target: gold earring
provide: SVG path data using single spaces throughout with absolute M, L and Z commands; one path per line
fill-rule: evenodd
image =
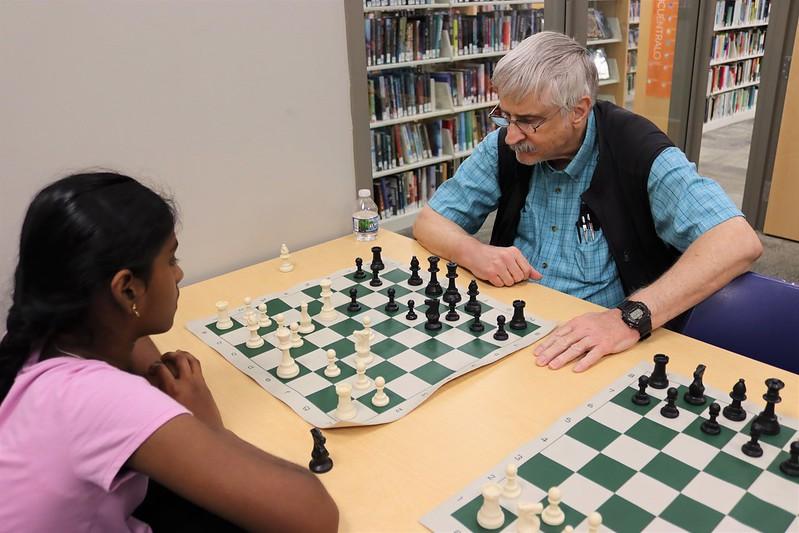
M 138 318 L 142 317 L 141 316 L 137 308 L 137 307 L 136 303 L 133 303 L 131 307 L 131 309 L 134 315 Z

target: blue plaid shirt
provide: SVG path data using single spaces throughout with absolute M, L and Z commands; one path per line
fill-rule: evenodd
M 530 190 L 523 208 L 514 244 L 543 276 L 541 284 L 568 294 L 608 307 L 614 307 L 624 299 L 624 292 L 617 269 L 602 231 L 597 231 L 595 240 L 579 240 L 575 223 L 579 217 L 580 196 L 589 187 L 598 159 L 595 117 L 591 112 L 582 146 L 564 170 L 555 170 L 547 161 L 534 165 Z M 702 234 L 725 220 L 742 215 L 715 181 L 700 176 L 681 150 L 672 146 L 660 153 L 652 165 L 648 182 L 648 191 L 656 232 L 662 240 L 683 251 Z M 439 187 L 429 204 L 437 212 L 473 234 L 480 228 L 488 214 L 497 209 L 500 193 L 497 177 L 498 130 L 485 137 L 470 157 L 465 160 L 452 178 Z

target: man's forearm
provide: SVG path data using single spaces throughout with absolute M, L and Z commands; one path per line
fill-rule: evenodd
M 689 246 L 677 262 L 653 284 L 635 293 L 630 299 L 644 302 L 649 308 L 652 314 L 652 325 L 653 329 L 661 326 L 681 313 L 697 304 L 749 269 L 750 265 L 762 254 L 762 246 L 756 234 L 742 217 L 736 217 L 718 225 L 705 233 Z
M 474 256 L 471 250 L 480 242 L 470 235 L 459 226 L 436 212 L 430 206 L 425 206 L 417 218 L 413 228 L 414 237 L 426 248 L 433 253 L 451 260 L 468 269 L 470 268 L 470 258 Z

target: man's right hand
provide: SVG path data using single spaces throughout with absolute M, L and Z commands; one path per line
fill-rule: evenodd
M 498 247 L 485 244 L 475 241 L 472 247 L 464 254 L 468 257 L 468 261 L 461 261 L 463 265 L 471 271 L 475 276 L 488 282 L 495 286 L 510 286 L 529 279 L 540 280 L 543 276 L 530 265 L 519 249 L 514 246 L 508 247 Z

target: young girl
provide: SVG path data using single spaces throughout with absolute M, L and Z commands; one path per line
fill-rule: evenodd
M 44 188 L 31 203 L 23 223 L 12 303 L 7 320 L 7 332 L 0 345 L 0 495 L 0 531 L 149 531 L 149 525 L 131 515 L 153 517 L 171 528 L 216 530 L 234 524 L 250 530 L 336 530 L 338 509 L 319 481 L 305 469 L 265 453 L 225 430 L 213 399 L 203 379 L 199 361 L 186 351 L 169 352 L 149 368 L 149 377 L 157 387 L 135 374 L 134 352 L 145 346 L 140 339 L 171 329 L 183 273 L 176 260 L 175 215 L 170 204 L 134 179 L 109 172 L 72 175 Z M 140 506 L 148 490 L 148 477 L 152 488 L 146 505 Z

